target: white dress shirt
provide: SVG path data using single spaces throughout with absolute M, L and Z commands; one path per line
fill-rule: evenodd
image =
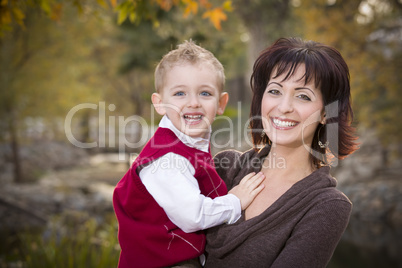
M 157 159 L 140 171 L 139 176 L 148 191 L 156 201 L 164 210 L 171 221 L 181 229 L 187 233 L 205 229 L 224 223 L 234 223 L 241 217 L 241 206 L 240 201 L 234 194 L 229 194 L 212 199 L 201 194 L 197 180 L 194 176 L 195 170 L 190 161 L 180 155 L 173 153 L 169 153 Z M 195 138 L 186 135 L 178 130 L 165 115 L 160 122 L 159 127 L 171 129 L 175 134 L 185 145 L 195 148 L 204 152 L 208 152 L 209 148 L 209 139 Z

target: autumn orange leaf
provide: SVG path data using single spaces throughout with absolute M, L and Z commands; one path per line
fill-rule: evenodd
M 0 18 L 0 22 L 5 25 L 10 24 L 11 24 L 12 20 L 12 18 L 10 13 L 11 12 L 7 10 L 0 13 L 1 17 Z
M 109 0 L 112 7 L 115 8 L 117 4 L 117 0 Z
M 163 10 L 168 11 L 172 8 L 173 5 L 176 5 L 176 3 L 174 3 L 178 1 L 166 0 L 158 0 L 156 1 L 157 3 Z
M 186 17 L 192 13 L 195 14 L 197 14 L 198 10 L 198 3 L 196 1 L 190 0 L 183 0 L 183 3 L 187 5 L 186 6 L 184 13 L 184 17 Z
M 215 8 L 209 11 L 207 11 L 203 14 L 203 18 L 209 18 L 209 19 L 213 24 L 216 29 L 221 30 L 221 21 L 223 21 L 227 20 L 227 16 L 223 11 L 221 7 L 217 7 L 219 8 Z
M 205 9 L 209 9 L 212 8 L 212 4 L 207 0 L 199 0 L 201 6 L 205 8 Z
M 53 5 L 51 13 L 50 18 L 55 21 L 59 21 L 61 17 L 62 13 L 63 4 L 61 3 Z

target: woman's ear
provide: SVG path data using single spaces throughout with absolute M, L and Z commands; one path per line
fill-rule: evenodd
M 321 115 L 321 119 L 320 123 L 323 125 L 327 124 L 326 123 L 326 116 L 325 112 Z
M 158 93 L 153 93 L 151 97 L 151 100 L 154 106 L 157 113 L 163 116 L 164 115 L 166 114 L 166 110 L 163 104 L 162 100 L 162 96 Z
M 229 96 L 227 92 L 222 92 L 224 93 L 221 93 L 219 100 L 217 112 L 218 115 L 222 115 L 224 112 L 224 111 L 229 99 Z

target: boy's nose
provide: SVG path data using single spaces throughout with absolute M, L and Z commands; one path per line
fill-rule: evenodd
M 190 96 L 190 98 L 188 104 L 189 107 L 198 107 L 200 106 L 200 102 L 198 96 Z

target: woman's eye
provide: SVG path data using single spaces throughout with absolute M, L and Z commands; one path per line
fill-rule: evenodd
M 311 101 L 311 98 L 308 96 L 304 94 L 302 94 L 297 97 L 299 98 L 307 101 Z
M 201 91 L 201 96 L 211 96 L 212 94 L 208 92 L 204 91 L 202 93 Z
M 280 94 L 280 91 L 276 89 L 271 89 L 267 91 L 269 94 L 278 95 Z
M 184 96 L 185 95 L 184 92 L 177 92 L 173 95 L 176 96 Z

